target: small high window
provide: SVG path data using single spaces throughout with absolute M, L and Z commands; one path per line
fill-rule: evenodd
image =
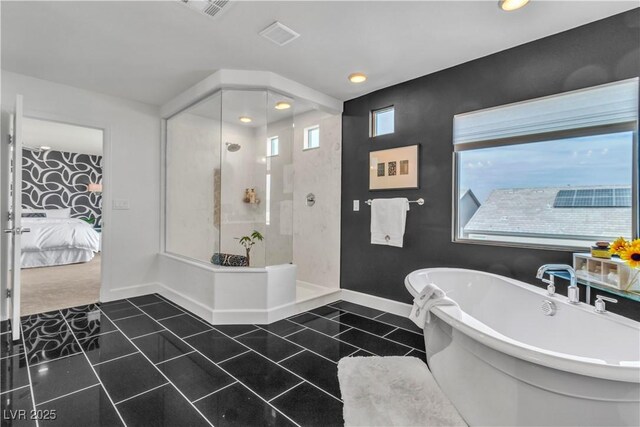
M 394 133 L 394 107 L 390 106 L 382 109 L 376 110 L 371 111 L 371 134 L 373 137 L 388 134 Z
M 267 143 L 267 157 L 277 156 L 279 153 L 279 136 L 275 136 L 273 137 L 268 138 Z
M 319 125 L 315 125 L 304 129 L 304 144 L 303 149 L 307 150 L 308 149 L 319 148 L 320 144 L 320 132 Z

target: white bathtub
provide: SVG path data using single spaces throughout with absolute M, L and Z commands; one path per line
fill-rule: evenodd
M 564 296 L 549 297 L 543 289 L 515 280 L 483 272 L 461 269 L 435 268 L 415 271 L 406 277 L 405 284 L 412 296 L 417 295 L 426 283 L 434 283 L 460 306 L 440 306 L 433 309 L 432 321 L 424 329 L 428 364 L 438 383 L 470 425 L 518 425 L 640 426 L 640 323 L 611 313 L 597 314 L 592 306 L 584 304 L 570 305 Z M 544 316 L 541 306 L 544 300 L 552 300 L 558 311 L 552 316 Z

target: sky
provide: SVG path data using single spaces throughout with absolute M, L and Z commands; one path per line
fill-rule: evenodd
M 619 133 L 584 137 L 465 151 L 459 153 L 459 175 L 460 189 L 471 189 L 482 204 L 493 190 L 503 188 L 519 188 L 603 185 L 630 185 L 632 180 L 632 157 L 633 136 L 632 132 Z

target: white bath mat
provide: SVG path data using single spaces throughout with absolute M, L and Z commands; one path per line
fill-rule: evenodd
M 344 404 L 344 414 L 345 426 L 425 426 L 438 427 L 467 425 L 438 386 L 424 362 L 414 357 L 347 357 L 340 360 L 338 366 L 338 373 L 340 388 Z

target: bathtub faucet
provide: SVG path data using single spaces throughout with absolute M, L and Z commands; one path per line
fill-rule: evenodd
M 552 275 L 549 281 L 543 278 L 545 273 L 549 271 L 566 271 L 570 277 L 570 283 L 568 289 L 568 303 L 575 304 L 579 302 L 579 289 L 577 285 L 577 280 L 575 270 L 571 266 L 564 264 L 545 264 L 540 267 L 537 272 L 536 277 L 549 285 L 547 289 L 551 296 L 555 291 L 553 277 Z

